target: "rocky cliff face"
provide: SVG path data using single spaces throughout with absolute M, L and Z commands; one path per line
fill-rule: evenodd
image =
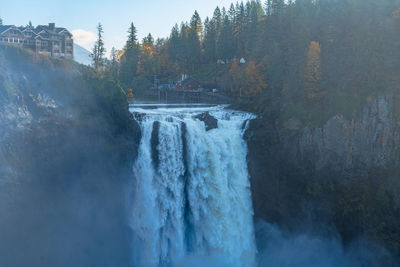
M 283 151 L 286 151 L 290 161 L 295 161 L 299 162 L 308 161 L 316 173 L 322 172 L 328 168 L 336 173 L 351 177 L 354 172 L 366 172 L 371 169 L 379 167 L 389 167 L 400 164 L 398 160 L 400 149 L 400 121 L 395 117 L 394 97 L 390 95 L 379 97 L 367 104 L 365 108 L 359 114 L 355 114 L 351 119 L 347 119 L 339 115 L 333 117 L 327 121 L 323 127 L 319 128 L 312 128 L 308 126 L 303 126 L 299 120 L 293 118 L 283 123 L 278 132 Z
M 383 232 L 390 228 L 389 236 L 398 236 L 399 232 L 391 218 L 399 218 L 399 193 L 393 193 L 390 201 L 380 203 L 381 198 L 377 191 L 391 191 L 390 186 L 382 190 L 377 188 L 385 183 L 388 172 L 396 173 L 400 166 L 400 121 L 398 115 L 396 95 L 379 96 L 365 105 L 363 110 L 356 113 L 349 119 L 339 115 L 332 117 L 320 129 L 304 125 L 295 117 L 285 121 L 274 121 L 263 118 L 259 118 L 251 122 L 247 135 L 249 150 L 248 161 L 251 178 L 255 213 L 256 217 L 295 228 L 302 227 L 307 220 L 324 222 L 337 228 L 345 239 L 361 233 L 369 234 L 369 230 L 380 239 Z M 381 205 L 374 208 L 378 210 L 386 210 L 388 214 L 378 215 L 371 211 L 358 211 L 373 205 Z M 383 230 L 376 221 L 385 221 L 387 229 Z M 398 241 L 389 244 L 398 248 Z
M 106 99 L 97 93 L 102 84 L 101 78 L 89 76 L 83 67 L 72 62 L 33 56 L 23 51 L 10 48 L 6 50 L 0 50 L 0 213 L 7 215 L 0 218 L 0 233 L 2 240 L 0 247 L 0 257 L 3 266 L 71 266 L 75 265 L 94 266 L 125 266 L 130 260 L 130 251 L 129 228 L 124 213 L 125 206 L 124 189 L 130 178 L 131 168 L 140 138 L 140 129 L 124 106 L 125 102 L 115 98 Z M 109 87 L 107 93 L 111 94 L 115 88 Z

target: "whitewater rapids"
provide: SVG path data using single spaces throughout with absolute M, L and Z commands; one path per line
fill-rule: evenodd
M 139 123 L 142 133 L 138 156 L 133 168 L 134 178 L 129 192 L 130 198 L 129 204 L 130 222 L 133 231 L 133 259 L 135 266 L 172 266 L 201 265 L 250 266 L 254 265 L 256 252 L 250 186 L 246 160 L 247 148 L 243 135 L 249 121 L 253 118 L 251 114 L 229 110 L 222 106 L 215 107 L 167 108 L 146 109 L 138 107 L 130 109 Z M 206 131 L 206 123 L 195 117 L 206 112 L 218 120 L 217 128 Z

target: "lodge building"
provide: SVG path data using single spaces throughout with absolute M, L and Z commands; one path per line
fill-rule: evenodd
M 29 26 L 23 27 L 17 27 L 13 25 L 4 25 L 0 26 L 0 45 L 9 45 L 22 47 L 33 51 L 37 53 L 49 55 L 49 56 L 60 57 L 73 58 L 74 54 L 72 34 L 67 29 L 60 27 L 55 27 L 55 23 L 50 23 L 47 25 L 39 25 L 36 27 Z

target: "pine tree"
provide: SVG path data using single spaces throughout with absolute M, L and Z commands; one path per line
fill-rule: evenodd
M 111 58 L 110 67 L 110 71 L 113 76 L 114 77 L 116 78 L 118 74 L 118 51 L 114 48 L 116 47 L 112 47 L 110 54 L 110 60 Z
M 184 33 L 183 38 L 183 39 L 185 46 L 184 52 L 185 64 L 185 68 L 190 70 L 194 70 L 195 66 L 200 63 L 201 53 L 201 45 L 199 37 L 196 31 L 196 28 L 188 27 L 187 24 L 182 32 Z
M 266 5 L 266 12 L 267 16 L 270 16 L 272 13 L 272 0 L 267 0 Z
M 226 60 L 230 60 L 234 57 L 235 51 L 234 38 L 232 30 L 232 24 L 230 20 L 229 21 L 229 17 L 227 14 L 224 16 L 220 35 L 217 44 L 217 56 L 219 59 Z
M 246 38 L 247 42 L 246 47 L 246 52 L 250 53 L 250 52 L 258 50 L 257 49 L 258 41 L 261 30 L 261 25 L 260 23 L 263 19 L 265 15 L 262 5 L 259 1 L 253 1 L 248 5 L 247 10 L 248 16 L 246 24 Z M 254 57 L 252 58 L 256 58 L 256 56 L 253 52 L 249 55 Z
M 106 51 L 105 46 L 104 48 L 103 34 L 104 32 L 101 23 L 99 23 L 97 27 L 97 39 L 94 46 L 92 54 L 93 65 L 96 70 L 100 70 L 104 63 L 104 58 L 103 58 Z
M 143 46 L 149 46 L 147 47 L 154 46 L 154 39 L 152 35 L 151 34 L 150 32 L 146 37 L 144 37 L 142 42 Z
M 197 11 L 195 11 L 194 15 L 192 17 L 190 22 L 190 26 L 198 35 L 201 40 L 202 36 L 203 27 L 201 19 Z
M 140 46 L 137 40 L 136 28 L 132 22 L 128 31 L 128 38 L 121 57 L 121 64 L 119 76 L 124 86 L 129 87 L 134 87 L 134 82 L 136 77 L 139 58 L 140 52 Z
M 205 55 L 208 61 L 214 62 L 216 59 L 217 49 L 216 51 L 217 39 L 217 33 L 216 29 L 215 20 L 211 19 L 210 21 L 207 17 L 205 24 L 205 29 L 203 46 Z
M 136 28 L 132 22 L 128 31 L 128 39 L 126 43 L 125 48 L 126 50 L 136 48 L 138 48 L 137 32 Z
M 172 28 L 170 36 L 168 43 L 168 57 L 170 61 L 177 62 L 178 60 L 178 55 L 180 52 L 180 34 L 178 24 L 174 24 L 176 25 Z
M 283 0 L 272 0 L 271 5 L 271 14 L 274 14 L 278 15 L 282 14 L 285 7 L 285 1 Z
M 155 48 L 154 45 L 154 39 L 150 33 L 145 37 L 144 36 L 141 47 L 142 48 L 141 52 L 139 56 L 137 67 L 137 75 L 140 76 L 144 77 L 147 81 L 150 81 L 156 70 L 156 66 L 155 62 L 154 53 Z M 141 81 L 144 82 L 144 80 Z
M 221 30 L 222 22 L 222 15 L 219 7 L 217 7 L 214 11 L 212 20 L 214 21 L 216 33 L 217 33 L 217 39 Z

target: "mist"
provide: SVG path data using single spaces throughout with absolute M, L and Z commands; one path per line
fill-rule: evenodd
M 258 253 L 258 262 L 259 266 L 279 266 L 284 267 L 288 266 L 305 267 L 311 267 L 315 266 L 328 267 L 341 266 L 345 267 L 356 266 L 397 266 L 395 259 L 386 249 L 369 240 L 365 237 L 360 237 L 348 244 L 344 245 L 338 233 L 329 227 L 322 225 L 314 225 L 311 229 L 295 232 L 296 233 L 281 230 L 278 226 L 260 220 L 255 224 Z M 315 230 L 318 229 L 318 234 Z
M 7 89 L 9 94 L 2 94 L 0 101 L 0 203 L 0 237 L 0 257 L 2 266 L 130 266 L 131 261 L 130 252 L 131 248 L 130 231 L 125 215 L 125 205 L 124 186 L 131 177 L 130 165 L 135 157 L 135 142 L 134 121 L 127 115 L 110 119 L 107 113 L 114 110 L 105 110 L 102 100 L 83 75 L 92 75 L 89 70 L 70 62 L 32 58 L 23 51 L 1 48 L 0 53 L 1 58 L 0 67 L 3 71 L 0 79 L 2 90 Z M 121 131 L 119 124 L 128 123 Z

